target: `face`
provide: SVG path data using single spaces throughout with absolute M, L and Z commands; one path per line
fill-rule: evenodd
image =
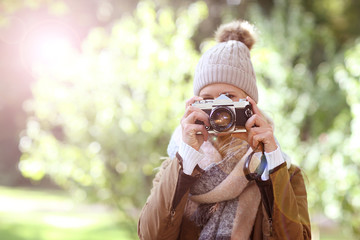
M 226 94 L 228 97 L 234 101 L 239 101 L 239 99 L 243 99 L 247 96 L 248 96 L 244 91 L 239 88 L 229 84 L 223 83 L 214 83 L 216 84 L 211 84 L 206 86 L 200 91 L 199 96 L 206 100 L 206 99 L 211 100 L 212 100 L 218 97 L 222 94 Z
M 211 84 L 206 86 L 200 91 L 199 96 L 203 98 L 205 100 L 212 100 L 218 97 L 222 94 L 226 94 L 232 101 L 239 101 L 239 99 L 244 99 L 249 95 L 239 88 L 229 84 L 223 83 L 214 83 L 216 84 Z M 215 135 L 220 136 L 225 136 L 229 134 L 227 133 L 218 133 Z M 244 135 L 243 140 L 247 137 L 243 134 Z

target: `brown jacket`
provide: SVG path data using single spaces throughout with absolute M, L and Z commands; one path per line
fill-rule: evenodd
M 288 239 L 294 240 L 299 239 L 311 239 L 310 221 L 308 212 L 307 201 L 307 195 L 303 177 L 299 168 L 292 165 L 289 170 L 286 167 L 286 162 L 270 172 L 270 179 L 266 181 L 256 181 L 262 196 L 262 203 L 259 207 L 257 213 L 251 236 L 252 240 L 275 239 L 283 240 Z M 181 167 L 182 159 L 178 154 L 177 159 L 164 161 L 159 172 L 155 178 L 153 188 L 142 210 L 138 224 L 138 234 L 140 239 L 149 240 L 162 239 L 166 240 L 177 239 L 184 239 L 189 240 L 198 238 L 201 231 L 195 224 L 188 219 L 184 213 L 188 198 L 189 190 L 191 186 L 197 179 L 196 172 L 191 176 L 184 174 Z

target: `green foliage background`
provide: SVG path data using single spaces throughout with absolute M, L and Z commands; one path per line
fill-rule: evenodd
M 20 142 L 20 147 L 23 152 L 19 166 L 24 176 L 39 180 L 46 174 L 50 175 L 56 183 L 68 189 L 81 198 L 99 199 L 117 205 L 121 211 L 134 220 L 150 189 L 155 168 L 159 165 L 161 156 L 165 156 L 169 135 L 176 126 L 184 108 L 182 103 L 189 95 L 191 88 L 191 77 L 199 55 L 190 39 L 198 23 L 208 15 L 206 5 L 202 2 L 194 3 L 188 8 L 176 13 L 168 7 L 157 11 L 153 3 L 147 1 L 139 3 L 134 16 L 127 16 L 117 21 L 109 31 L 99 28 L 92 30 L 83 45 L 81 53 L 69 52 L 62 62 L 52 69 L 39 67 L 35 70 L 38 78 L 33 87 L 34 98 L 26 103 L 26 107 L 32 114 L 27 123 L 27 128 Z
M 196 34 L 211 12 L 206 3 L 199 1 L 175 10 L 171 7 L 160 6 L 150 1 L 140 1 L 135 12 L 114 22 L 111 28 L 98 27 L 92 30 L 83 43 L 80 51 L 69 51 L 57 65 L 51 68 L 36 66 L 35 71 L 37 79 L 32 88 L 33 98 L 24 104 L 29 117 L 20 141 L 21 159 L 19 166 L 24 176 L 38 181 L 48 174 L 59 185 L 69 190 L 77 197 L 103 201 L 118 206 L 120 212 L 135 224 L 139 211 L 150 191 L 152 179 L 161 161 L 161 157 L 166 155 L 166 147 L 172 131 L 178 124 L 183 112 L 185 99 L 191 97 L 193 72 L 200 54 L 215 42 L 207 38 L 197 45 Z M 309 208 L 312 216 L 323 213 L 328 217 L 342 223 L 345 232 L 360 236 L 360 192 L 359 188 L 360 148 L 357 141 L 360 137 L 360 39 L 353 38 L 352 44 L 343 43 L 327 25 L 319 25 L 312 13 L 305 10 L 299 1 L 277 0 L 271 11 L 265 12 L 257 3 L 249 6 L 245 17 L 257 26 L 260 39 L 251 53 L 260 89 L 260 107 L 274 119 L 277 137 L 282 147 L 292 158 L 294 163 L 302 167 L 307 176 Z M 224 11 L 223 22 L 233 19 L 234 13 Z

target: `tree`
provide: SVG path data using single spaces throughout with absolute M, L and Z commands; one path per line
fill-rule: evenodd
M 360 193 L 357 186 L 360 181 L 358 173 L 360 164 L 358 143 L 360 114 L 359 109 L 359 42 L 354 42 L 359 33 L 356 18 L 358 5 L 351 5 L 355 0 L 326 5 L 326 12 L 334 14 L 335 18 L 330 18 L 319 10 L 329 1 L 290 1 L 284 0 L 244 2 L 236 6 L 220 5 L 212 0 L 186 5 L 176 2 L 180 10 L 174 11 L 170 3 L 165 7 L 160 7 L 149 1 L 141 1 L 133 15 L 124 16 L 110 27 L 94 28 L 83 44 L 81 52 L 68 51 L 65 58 L 57 60 L 58 65 L 38 65 L 37 80 L 32 91 L 35 98 L 26 104 L 30 117 L 20 143 L 23 154 L 20 168 L 25 176 L 38 180 L 48 174 L 60 185 L 71 190 L 76 195 L 116 203 L 122 214 L 136 218 L 138 208 L 143 204 L 151 186 L 151 180 L 160 162 L 160 157 L 166 155 L 166 148 L 171 132 L 178 123 L 183 111 L 183 100 L 190 97 L 192 75 L 200 53 L 213 43 L 205 38 L 210 37 L 218 24 L 235 18 L 245 18 L 256 24 L 260 33 L 259 41 L 251 52 L 260 88 L 260 107 L 273 117 L 276 125 L 275 133 L 282 147 L 307 174 L 309 208 L 312 215 L 321 213 L 343 224 L 344 230 L 359 235 L 359 203 Z M 342 29 L 340 22 L 346 23 Z
M 341 44 L 345 40 L 336 37 L 335 31 L 327 25 L 319 24 L 314 14 L 305 10 L 298 1 L 286 1 L 280 0 L 273 2 L 273 8 L 265 19 L 261 9 L 257 6 L 253 7 L 249 14 L 259 29 L 261 41 L 253 53 L 253 58 L 259 82 L 262 86 L 263 92 L 259 95 L 268 100 L 264 103 L 260 100 L 260 105 L 273 117 L 276 124 L 276 135 L 285 150 L 293 158 L 293 162 L 301 166 L 308 178 L 308 195 L 309 207 L 312 217 L 322 212 L 328 217 L 342 223 L 344 232 L 359 235 L 359 207 L 358 200 L 360 196 L 357 186 L 360 181 L 360 177 L 357 173 L 360 167 L 359 148 L 354 139 L 359 137 L 358 119 L 359 113 L 357 107 L 359 100 L 358 94 L 359 86 L 359 56 L 358 45 L 347 50 L 348 45 Z
M 48 174 L 59 185 L 71 191 L 78 196 L 105 201 L 117 205 L 123 215 L 129 216 L 134 220 L 137 216 L 137 209 L 141 206 L 151 187 L 151 180 L 160 161 L 161 156 L 165 156 L 169 135 L 178 123 L 184 108 L 183 102 L 191 92 L 191 79 L 198 56 L 190 39 L 199 23 L 207 16 L 207 6 L 202 2 L 193 3 L 189 7 L 176 12 L 169 8 L 158 8 L 149 1 L 141 1 L 133 16 L 126 16 L 117 21 L 109 31 L 99 28 L 92 30 L 83 45 L 80 53 L 68 48 L 61 59 L 51 59 L 57 64 L 47 61 L 37 67 L 37 80 L 33 87 L 34 98 L 27 103 L 26 107 L 30 113 L 26 129 L 19 144 L 23 153 L 19 166 L 24 176 L 39 180 Z

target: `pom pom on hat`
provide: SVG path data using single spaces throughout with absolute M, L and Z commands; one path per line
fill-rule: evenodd
M 253 46 L 255 42 L 255 31 L 253 26 L 249 23 L 245 21 L 234 21 L 227 24 L 221 25 L 216 32 L 215 37 L 218 42 L 219 43 L 203 54 L 199 61 L 195 71 L 194 82 L 194 95 L 199 95 L 202 88 L 208 85 L 216 83 L 225 83 L 230 84 L 239 88 L 246 92 L 251 98 L 258 102 L 258 90 L 257 90 L 255 73 L 250 58 L 250 50 Z
M 256 42 L 255 31 L 254 26 L 249 23 L 250 22 L 244 21 L 234 21 L 227 24 L 221 25 L 218 29 L 215 34 L 215 38 L 217 42 L 226 42 L 232 40 L 239 41 L 245 44 L 248 48 L 250 51 L 255 42 Z

